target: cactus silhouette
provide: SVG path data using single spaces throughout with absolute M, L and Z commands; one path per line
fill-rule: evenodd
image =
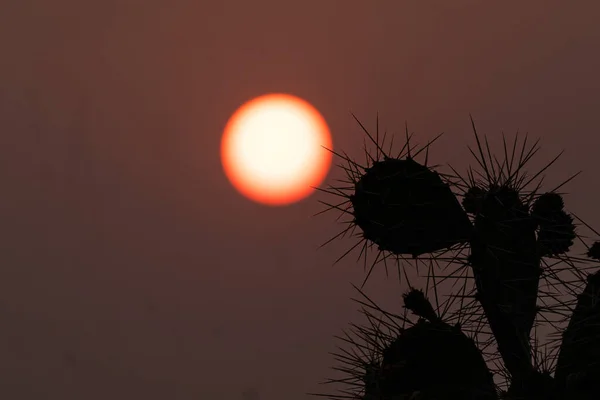
M 374 136 L 353 114 L 371 145 L 365 148 L 365 165 L 355 161 L 344 153 L 332 152 L 344 162 L 341 166 L 348 176 L 341 187 L 332 186 L 320 190 L 342 202 L 320 201 L 328 207 L 323 211 L 338 210 L 347 218 L 345 229 L 329 241 L 349 235 L 359 239 L 338 261 L 357 248 L 367 268 L 371 253 L 376 253 L 366 273 L 364 285 L 377 265 L 395 263 L 408 282 L 406 269 L 426 265 L 428 283 L 425 291 L 410 286 L 403 296 L 404 313 L 384 311 L 358 287 L 359 303 L 366 324 L 351 324 L 351 330 L 338 337 L 344 344 L 334 356 L 339 364 L 334 369 L 343 375 L 325 382 L 337 386 L 337 392 L 317 395 L 335 399 L 392 400 L 409 399 L 597 399 L 600 395 L 600 272 L 595 272 L 600 255 L 600 241 L 588 245 L 580 230 L 585 228 L 596 237 L 600 235 L 574 214 L 567 212 L 560 189 L 577 174 L 551 190 L 542 190 L 544 174 L 559 158 L 560 154 L 534 173 L 528 173 L 526 169 L 539 149 L 538 140 L 530 144 L 528 136 L 503 139 L 501 152 L 493 153 L 486 137 L 478 134 L 472 118 L 471 124 L 477 148 L 469 148 L 476 166 L 462 175 L 449 165 L 450 174 L 441 172 L 439 167 L 429 165 L 429 148 L 439 137 L 421 147 L 413 145 L 407 126 L 403 147 L 393 155 L 393 140 L 386 144 L 386 134 L 380 139 L 378 120 Z M 445 303 L 437 301 L 442 281 L 454 283 Z M 553 330 L 553 338 L 542 344 L 536 330 L 543 325 Z M 579 256 L 573 248 L 576 242 L 587 248 Z M 436 300 L 435 308 L 428 298 L 433 290 Z

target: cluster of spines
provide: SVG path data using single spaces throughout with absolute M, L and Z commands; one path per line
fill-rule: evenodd
M 412 312 L 418 319 L 413 321 L 406 312 L 401 317 L 382 310 L 357 287 L 363 298 L 359 302 L 368 323 L 363 325 L 352 324 L 352 331 L 339 339 L 352 346 L 354 351 L 340 348 L 335 357 L 340 364 L 334 368 L 344 374 L 345 378 L 328 380 L 327 384 L 342 384 L 347 387 L 336 394 L 318 394 L 334 399 L 344 398 L 363 399 L 407 399 L 418 393 L 426 398 L 437 398 L 442 395 L 458 396 L 457 398 L 496 399 L 498 391 L 482 354 L 475 342 L 463 332 L 458 324 L 452 325 L 444 322 L 421 290 L 411 289 L 403 297 L 405 310 Z M 463 368 L 456 368 L 457 361 Z

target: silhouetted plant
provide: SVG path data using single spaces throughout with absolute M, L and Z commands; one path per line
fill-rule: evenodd
M 574 176 L 552 190 L 542 191 L 543 174 L 559 158 L 560 154 L 533 175 L 524 170 L 539 149 L 537 141 L 528 147 L 528 136 L 520 142 L 518 133 L 511 144 L 504 137 L 501 156 L 492 154 L 487 138 L 481 139 L 471 121 L 477 147 L 475 151 L 469 148 L 477 165 L 462 176 L 450 166 L 451 173 L 442 173 L 437 166 L 428 165 L 429 147 L 439 136 L 423 147 L 413 146 L 407 128 L 405 143 L 396 155 L 392 154 L 392 142 L 386 150 L 386 134 L 380 141 L 378 125 L 374 136 L 355 118 L 375 149 L 370 153 L 365 145 L 365 165 L 353 160 L 344 153 L 333 152 L 343 160 L 347 179 L 342 185 L 321 190 L 342 200 L 339 204 L 323 201 L 328 210 L 339 210 L 346 218 L 347 227 L 332 239 L 352 235 L 359 240 L 340 259 L 358 246 L 366 268 L 369 250 L 375 250 L 375 258 L 367 269 L 365 283 L 376 265 L 394 263 L 401 268 L 426 266 L 428 283 L 426 292 L 435 291 L 436 307 L 431 304 L 426 293 L 412 287 L 403 295 L 404 307 L 415 316 L 394 314 L 381 309 L 360 289 L 361 299 L 356 299 L 368 323 L 364 325 L 351 324 L 352 329 L 339 338 L 350 346 L 340 348 L 335 358 L 342 365 L 335 368 L 346 376 L 327 382 L 343 385 L 338 393 L 322 395 L 333 399 L 346 398 L 372 400 L 429 399 L 597 399 L 600 393 L 600 272 L 590 273 L 600 259 L 600 242 L 592 243 L 585 256 L 572 255 L 571 248 L 576 240 L 586 243 L 577 231 L 584 226 L 599 236 L 592 228 L 566 210 L 562 195 L 558 190 Z M 554 327 L 559 338 L 541 346 L 535 330 L 541 322 Z M 437 293 L 441 282 L 451 280 L 460 285 L 443 305 L 437 302 Z M 414 160 L 418 155 L 425 156 L 422 164 Z

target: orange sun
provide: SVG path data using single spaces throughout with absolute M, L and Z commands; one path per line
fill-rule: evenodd
M 270 205 L 284 205 L 298 201 L 308 196 L 325 178 L 329 170 L 332 159 L 331 153 L 326 149 L 332 149 L 332 142 L 330 132 L 326 122 L 319 112 L 307 102 L 297 97 L 284 94 L 267 94 L 251 100 L 239 108 L 228 121 L 223 134 L 221 145 L 221 157 L 225 173 L 235 188 L 246 197 L 257 202 Z

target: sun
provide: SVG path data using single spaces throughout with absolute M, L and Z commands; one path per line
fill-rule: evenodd
M 241 194 L 256 202 L 274 206 L 294 203 L 310 195 L 315 187 L 319 186 L 325 178 L 331 166 L 332 156 L 328 149 L 332 149 L 332 139 L 327 123 L 319 111 L 303 99 L 287 94 L 268 94 L 250 100 L 239 108 L 228 121 L 224 130 L 221 145 L 221 158 L 225 173 L 232 184 Z

